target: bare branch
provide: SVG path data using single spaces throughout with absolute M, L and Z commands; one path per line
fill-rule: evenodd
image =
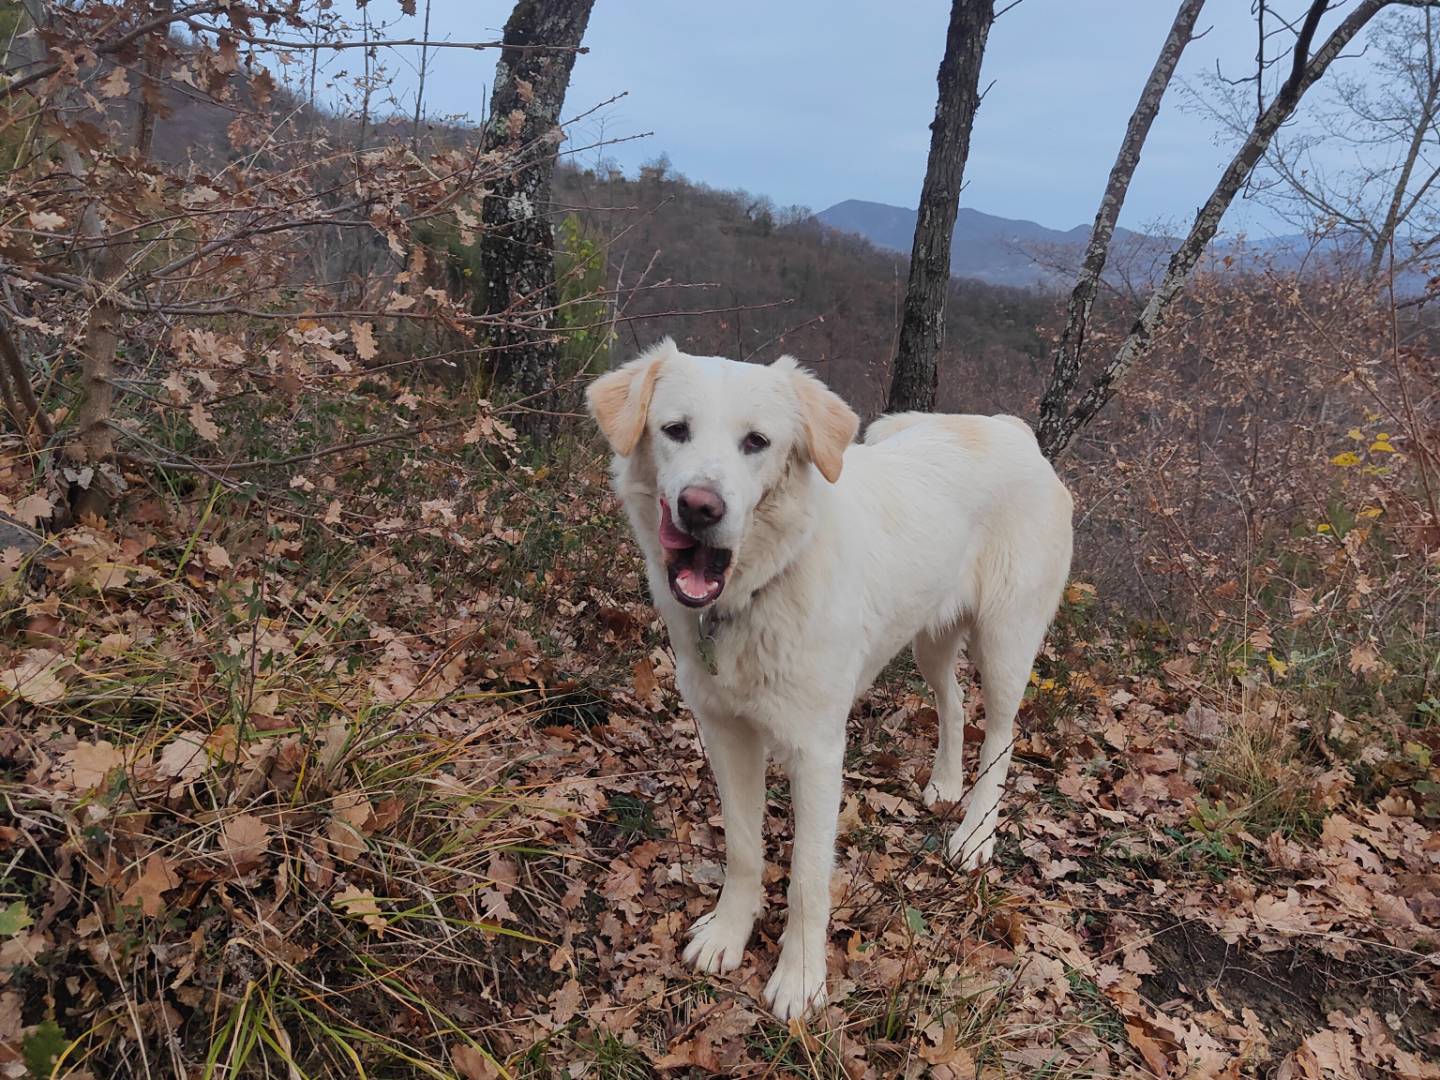
M 488 41 L 451 41 L 424 37 L 407 39 L 333 40 L 308 41 L 296 39 L 279 39 L 247 34 L 228 27 L 216 27 L 187 18 L 186 23 L 193 31 L 231 38 L 253 45 L 260 45 L 288 51 L 314 51 L 412 47 L 428 49 L 450 49 L 474 51 L 513 48 L 526 52 L 588 54 L 589 48 L 585 46 L 541 43 L 512 46 L 502 40 Z
M 149 34 L 195 15 L 221 13 L 232 5 L 226 0 L 210 0 L 158 15 L 139 24 L 118 38 L 105 41 L 95 47 L 96 56 L 108 56 L 121 52 L 137 41 Z M 0 87 L 0 97 L 8 97 L 60 71 L 62 66 L 56 62 L 51 62 L 30 73 Z
M 1435 0 L 1361 0 L 1313 55 L 1308 52 L 1320 20 L 1328 7 L 1327 0 L 1313 0 L 1297 38 L 1291 72 L 1221 176 L 1209 198 L 1199 212 L 1187 236 L 1172 257 L 1166 273 L 1114 357 L 1056 429 L 1047 449 L 1053 458 L 1062 454 L 1075 434 L 1112 398 L 1118 385 L 1148 349 L 1165 318 L 1214 235 L 1225 212 L 1267 150 L 1276 132 L 1293 114 L 1302 97 L 1374 16 L 1392 2 L 1408 3 L 1412 6 L 1438 6 Z
M 1076 383 L 1083 360 L 1086 333 L 1118 220 L 1149 132 L 1184 49 L 1190 41 L 1205 0 L 1182 0 L 1156 61 L 1140 95 L 1109 176 L 1078 277 L 1068 305 L 1067 321 L 1055 351 L 1052 374 L 1041 402 L 1037 437 L 1047 453 L 1061 434 L 1067 400 Z

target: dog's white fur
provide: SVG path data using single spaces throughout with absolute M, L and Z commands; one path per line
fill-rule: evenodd
M 646 558 L 649 586 L 671 636 L 680 691 L 697 719 L 721 797 L 726 837 L 726 876 L 717 906 L 693 926 L 684 958 L 706 973 L 737 968 L 764 899 L 762 830 L 767 752 L 783 763 L 791 781 L 795 823 L 787 925 L 766 1000 L 783 1021 L 824 1003 L 831 872 L 841 794 L 846 721 L 853 703 L 894 655 L 911 642 L 919 669 L 936 694 L 940 728 L 936 763 L 923 796 L 927 804 L 962 797 L 964 708 L 954 662 L 967 643 L 984 687 L 986 724 L 977 777 L 963 821 L 947 842 L 948 855 L 970 869 L 992 855 L 999 803 L 1010 761 L 1015 717 L 1035 658 L 1064 588 L 1071 557 L 1071 500 L 1023 422 L 1013 417 L 901 414 L 873 422 L 862 445 L 851 445 L 859 420 L 843 401 L 786 356 L 768 366 L 681 354 L 668 338 L 636 360 L 595 380 L 587 394 L 592 412 L 615 451 L 613 480 Z M 659 533 L 659 498 L 675 507 L 680 490 L 698 483 L 720 493 L 729 509 L 706 543 L 733 549 L 733 560 L 723 592 L 713 604 L 715 675 L 702 654 L 700 615 L 671 594 Z M 752 430 L 769 437 L 768 450 L 746 453 L 741 443 Z M 680 444 L 661 432 L 676 420 L 689 423 L 690 439 Z

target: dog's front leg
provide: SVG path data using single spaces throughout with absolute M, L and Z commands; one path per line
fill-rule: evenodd
M 764 997 L 780 1021 L 801 1017 L 825 1004 L 830 886 L 842 785 L 844 730 L 842 713 L 840 724 L 817 726 L 816 736 L 786 752 L 785 763 L 790 778 L 794 819 L 794 837 L 788 895 L 789 911 L 777 967 L 766 988 Z
M 700 971 L 709 973 L 730 971 L 739 966 L 755 920 L 763 905 L 763 824 L 766 750 L 762 733 L 741 719 L 700 716 L 701 733 L 720 795 L 725 836 L 726 868 L 722 891 L 715 908 L 692 925 L 682 958 Z

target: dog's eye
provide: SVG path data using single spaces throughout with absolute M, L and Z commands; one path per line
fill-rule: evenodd
M 688 423 L 681 421 L 666 424 L 662 426 L 662 432 L 673 441 L 680 443 L 688 442 L 690 435 L 690 431 Z
M 770 443 L 769 439 L 761 433 L 753 431 L 746 435 L 741 444 L 742 451 L 748 454 L 754 454 L 762 451 L 769 447 Z

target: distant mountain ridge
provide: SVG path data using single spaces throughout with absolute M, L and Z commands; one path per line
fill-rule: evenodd
M 1062 284 L 1065 276 L 1056 268 L 1048 268 L 1036 262 L 1034 256 L 1047 249 L 1066 251 L 1083 248 L 1088 238 L 1088 230 L 1080 225 L 1069 231 L 1054 230 L 1026 220 L 1008 219 L 963 206 L 958 212 L 952 246 L 952 275 L 1008 286 L 1053 288 Z M 913 209 L 854 199 L 838 203 L 815 215 L 822 224 L 839 231 L 861 235 L 879 247 L 908 254 L 912 247 L 917 214 Z M 1128 242 L 1139 234 L 1117 229 L 1117 241 Z
M 1065 231 L 1048 228 L 1031 221 L 1000 217 L 962 206 L 958 211 L 952 245 L 952 275 L 999 285 L 1048 290 L 1070 288 L 1091 229 L 1084 224 Z M 862 200 L 845 200 L 815 215 L 820 224 L 840 232 L 858 234 L 879 247 L 908 255 L 912 247 L 917 214 L 913 209 Z M 1122 266 L 1132 283 L 1157 280 L 1180 239 L 1117 228 L 1109 262 L 1112 267 Z M 1245 261 L 1263 258 L 1266 266 L 1294 272 L 1303 268 L 1314 245 L 1299 234 L 1247 240 L 1243 245 L 1223 238 L 1212 244 L 1211 256 L 1227 256 Z M 1405 291 L 1424 286 L 1418 275 L 1410 275 L 1396 286 Z M 1344 243 L 1337 241 L 1329 245 L 1326 261 L 1344 257 Z

